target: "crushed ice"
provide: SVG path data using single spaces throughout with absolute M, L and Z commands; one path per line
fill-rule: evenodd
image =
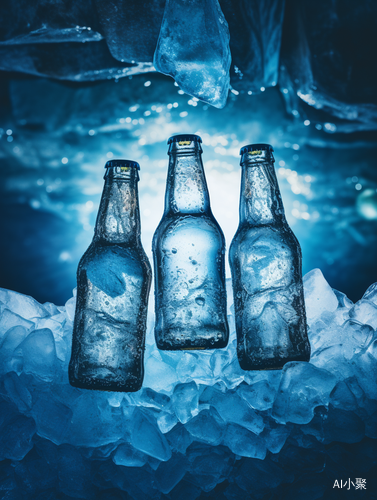
M 2 489 L 27 494 L 44 491 L 57 491 L 73 497 L 93 498 L 96 492 L 112 488 L 125 491 L 133 498 L 158 498 L 171 492 L 171 498 L 198 498 L 202 491 L 209 492 L 224 480 L 228 481 L 226 498 L 243 498 L 250 486 L 251 476 L 260 475 L 254 482 L 261 493 L 284 482 L 291 483 L 303 461 L 307 471 L 318 472 L 330 454 L 333 461 L 340 443 L 361 443 L 364 437 L 377 438 L 377 337 L 377 284 L 372 285 L 355 305 L 343 294 L 332 289 L 317 268 L 304 277 L 305 297 L 312 353 L 310 362 L 289 362 L 282 371 L 244 372 L 239 367 L 236 355 L 233 306 L 227 310 L 232 333 L 228 348 L 219 350 L 181 353 L 158 351 L 154 342 L 152 313 L 149 317 L 143 389 L 136 393 L 115 393 L 80 390 L 69 386 L 67 374 L 75 303 L 74 296 L 62 308 L 49 303 L 40 305 L 33 298 L 0 288 L 0 459 L 7 459 Z M 325 446 L 335 442 L 339 443 L 331 448 Z M 362 454 L 372 454 L 368 447 Z M 278 460 L 284 457 L 284 467 Z

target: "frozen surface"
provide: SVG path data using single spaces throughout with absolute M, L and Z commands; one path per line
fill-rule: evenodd
M 101 27 L 106 39 L 110 52 L 115 59 L 122 61 L 152 62 L 154 53 L 158 38 L 164 10 L 165 0 L 138 0 L 133 2 L 118 0 L 96 0 L 96 4 L 98 12 Z
M 152 64 L 154 58 L 156 70 L 173 77 L 184 92 L 217 107 L 225 106 L 230 81 L 234 92 L 258 93 L 278 84 L 291 115 L 320 121 L 329 133 L 339 130 L 345 132 L 377 130 L 376 65 L 377 4 L 371 0 L 339 2 L 300 0 L 135 0 L 116 0 L 40 1 L 14 0 L 0 5 L 0 69 L 65 80 L 88 81 L 119 78 L 155 69 Z
M 377 73 L 375 65 L 369 63 L 376 58 L 377 3 L 368 1 L 339 3 L 320 0 L 316 2 L 296 0 L 291 0 L 286 6 L 284 32 L 280 63 L 281 67 L 279 82 L 288 107 L 294 116 L 307 114 L 310 118 L 319 116 L 323 112 L 331 114 L 332 118 L 326 128 L 331 134 L 336 130 L 347 132 L 359 130 L 375 130 L 377 123 L 377 98 L 376 91 Z
M 183 91 L 218 108 L 224 108 L 229 90 L 229 71 L 231 59 L 229 44 L 229 34 L 228 25 L 217 0 L 167 0 L 154 60 L 154 67 L 162 73 L 172 76 Z
M 44 76 L 60 80 L 83 81 L 92 81 L 124 77 L 153 70 L 152 63 L 129 63 L 117 61 L 111 55 L 105 41 L 101 40 L 90 43 L 73 42 L 69 41 L 62 43 L 51 43 L 51 40 L 46 40 L 47 43 L 27 43 L 0 45 L 0 70 L 7 71 L 16 71 L 38 76 Z
M 239 1 L 231 0 L 221 0 L 220 4 L 229 25 L 230 37 L 230 47 L 232 55 L 231 84 L 237 91 L 244 90 L 252 93 L 264 91 L 265 88 L 276 85 L 278 81 L 279 59 L 284 14 L 285 0 L 243 0 Z
M 2 2 L 1 6 L 0 27 L 0 39 L 2 43 L 38 43 L 72 41 L 76 40 L 82 42 L 103 38 L 99 33 L 99 23 L 93 0 L 79 0 L 64 2 L 47 2 L 38 0 L 33 2 L 26 0 L 17 0 L 12 2 Z
M 205 494 L 206 498 L 247 499 L 251 487 L 257 499 L 273 492 L 278 499 L 285 491 L 291 498 L 299 498 L 302 485 L 315 485 L 316 498 L 327 497 L 337 477 L 371 477 L 368 472 L 376 462 L 377 368 L 376 355 L 376 285 L 371 286 L 360 301 L 354 304 L 342 293 L 332 290 L 319 270 L 313 270 L 304 277 L 304 282 L 312 356 L 311 363 L 289 362 L 282 371 L 245 372 L 240 369 L 236 358 L 233 307 L 229 306 L 228 315 L 232 333 L 228 348 L 214 351 L 186 352 L 164 352 L 156 350 L 153 337 L 153 317 L 149 316 L 145 358 L 146 375 L 143 389 L 133 394 L 79 390 L 69 386 L 67 372 L 70 350 L 75 296 L 63 307 L 38 303 L 30 297 L 4 290 L 0 291 L 1 306 L 0 339 L 1 368 L 0 391 L 0 453 L 3 460 L 2 487 L 8 498 L 56 498 L 58 494 L 70 498 L 196 499 Z

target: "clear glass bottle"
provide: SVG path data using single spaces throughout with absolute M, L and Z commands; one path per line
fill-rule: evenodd
M 156 316 L 155 335 L 158 348 L 164 350 L 201 349 L 223 348 L 227 345 L 229 335 L 226 310 L 225 265 L 224 259 L 225 249 L 225 241 L 223 233 L 211 211 L 209 196 L 201 157 L 202 151 L 200 137 L 195 135 L 178 135 L 169 138 L 169 164 L 163 217 L 154 235 L 153 242 L 155 285 L 155 312 Z
M 94 239 L 80 261 L 77 273 L 77 301 L 73 333 L 72 354 L 69 366 L 69 376 L 70 384 L 79 388 L 125 392 L 134 392 L 141 388 L 144 374 L 143 363 L 146 327 L 147 307 L 151 281 L 151 267 L 142 246 L 140 238 L 140 221 L 138 195 L 139 166 L 136 162 L 125 160 L 112 160 L 106 163 L 105 183 L 95 228 Z
M 308 340 L 302 279 L 302 260 L 300 244 L 287 223 L 274 168 L 273 148 L 265 144 L 247 145 L 241 149 L 241 161 L 242 171 L 239 226 L 230 247 L 229 260 L 231 269 L 236 323 L 238 359 L 243 370 L 279 369 L 288 361 L 308 361 L 310 357 L 310 345 Z

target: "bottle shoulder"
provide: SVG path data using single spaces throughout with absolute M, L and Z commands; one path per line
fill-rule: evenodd
M 99 266 L 103 266 L 105 270 L 106 266 L 118 263 L 123 266 L 127 266 L 129 264 L 133 266 L 140 264 L 141 267 L 146 267 L 148 271 L 151 267 L 148 258 L 142 246 L 140 245 L 128 245 L 104 243 L 103 241 L 93 241 L 83 255 L 79 263 L 78 271 Z
M 252 252 L 257 247 L 268 247 L 270 250 L 277 249 L 279 254 L 281 248 L 284 247 L 287 252 L 292 254 L 292 256 L 301 258 L 301 249 L 298 241 L 291 228 L 286 224 L 264 225 L 255 226 L 249 225 L 240 225 L 231 243 L 230 249 L 230 253 L 233 254 L 239 250 L 248 252 L 248 251 Z
M 211 212 L 196 214 L 169 213 L 164 214 L 155 232 L 155 236 L 171 231 L 185 231 L 189 228 L 190 229 L 195 227 L 199 229 L 216 231 L 223 235 L 221 228 Z
M 175 214 L 164 214 L 153 236 L 153 249 L 159 243 L 167 240 L 185 238 L 202 238 L 204 234 L 208 239 L 216 239 L 221 243 L 225 245 L 225 239 L 221 228 L 211 213 L 197 214 L 184 214 L 179 213 Z

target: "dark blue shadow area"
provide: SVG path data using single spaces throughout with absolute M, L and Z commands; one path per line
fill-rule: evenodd
M 64 303 L 72 293 L 72 289 L 76 286 L 75 277 L 77 262 L 80 257 L 80 251 L 75 250 L 74 242 L 76 234 L 69 223 L 57 214 L 35 210 L 27 204 L 7 204 L 1 206 L 0 230 L 2 237 L 0 245 L 0 254 L 2 262 L 0 278 L 2 287 L 14 290 L 21 290 L 25 294 L 38 297 L 41 302 L 51 301 L 57 303 Z M 66 247 L 74 254 L 74 259 L 65 260 L 59 257 Z

